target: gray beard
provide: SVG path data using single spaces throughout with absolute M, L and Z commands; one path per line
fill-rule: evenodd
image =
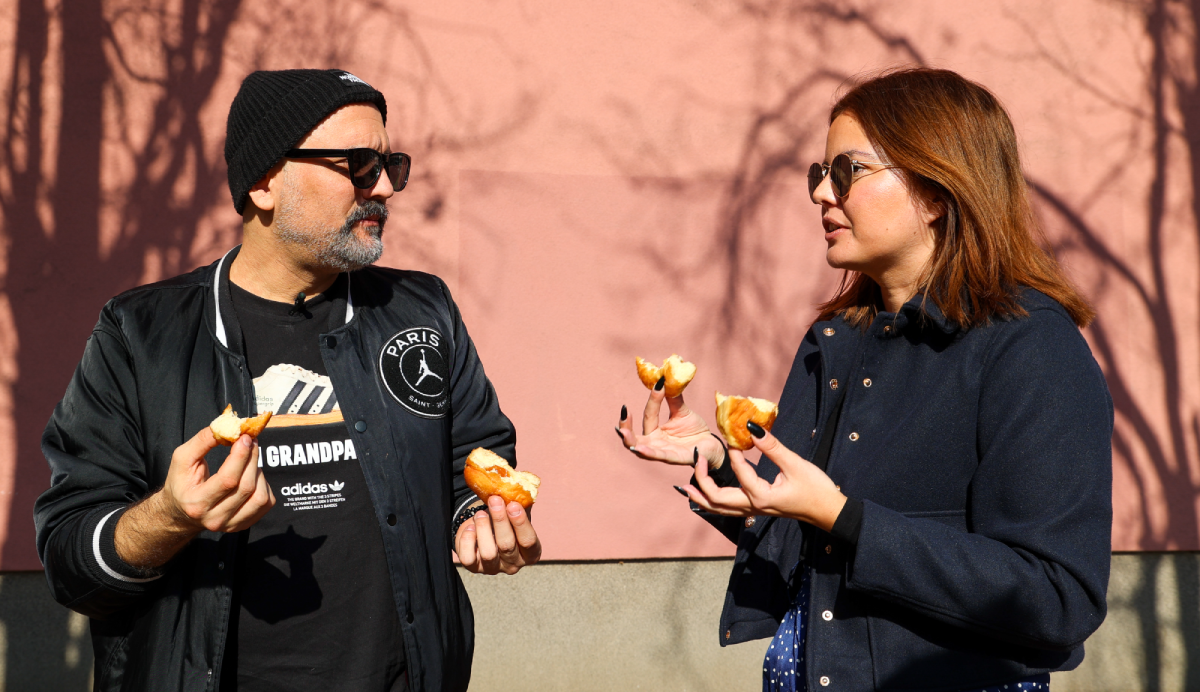
M 339 229 L 328 230 L 313 227 L 294 217 L 293 209 L 299 205 L 283 207 L 277 212 L 274 225 L 276 236 L 283 241 L 306 248 L 326 267 L 339 271 L 353 271 L 370 265 L 379 260 L 383 252 L 382 233 L 388 214 L 388 208 L 381 202 L 369 200 L 357 205 Z M 370 231 L 367 240 L 361 240 L 354 232 L 354 224 L 372 216 L 378 217 L 378 226 Z

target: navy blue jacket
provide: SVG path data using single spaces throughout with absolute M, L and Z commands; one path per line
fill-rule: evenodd
M 751 520 L 709 519 L 739 545 L 721 619 L 722 645 L 773 636 L 799 584 L 799 568 L 813 570 L 806 657 L 809 690 L 962 690 L 1012 681 L 1049 671 L 1075 668 L 1083 659 L 1083 642 L 1104 620 L 1110 559 L 1112 406 L 1105 380 L 1080 332 L 1060 304 L 1037 292 L 1026 292 L 1022 301 L 1030 315 L 960 331 L 929 302 L 923 313 L 919 296 L 896 313 L 881 313 L 864 332 L 838 319 L 814 324 L 801 344 L 782 395 L 774 434 L 790 449 L 810 459 L 839 394 L 846 394 L 826 470 L 845 495 L 862 502 L 862 523 L 856 546 L 796 520 L 760 517 Z M 763 457 L 758 474 L 772 479 L 779 469 Z
M 95 689 L 111 692 L 218 689 L 238 563 L 238 534 L 203 532 L 154 575 L 133 577 L 120 565 L 105 518 L 158 489 L 165 479 L 174 449 L 202 429 L 230 402 L 240 412 L 254 411 L 253 384 L 240 346 L 240 333 L 229 301 L 228 276 L 229 259 L 179 277 L 126 292 L 105 305 L 71 383 L 46 428 L 42 445 L 52 473 L 52 485 L 36 502 L 37 545 L 52 593 L 60 603 L 90 617 L 95 657 Z M 514 462 L 515 429 L 503 414 L 454 302 L 442 280 L 424 273 L 369 267 L 349 274 L 348 298 L 336 298 L 329 329 L 321 338 L 321 353 L 359 457 L 381 533 L 405 646 L 412 690 L 466 690 L 470 676 L 473 641 L 473 612 L 451 557 L 451 517 L 473 497 L 462 476 L 466 456 L 475 446 L 487 447 Z M 416 416 L 384 382 L 386 356 L 396 338 L 415 329 L 441 336 L 436 347 L 447 368 L 449 388 L 443 412 Z M 207 456 L 212 471 L 222 464 L 229 448 L 219 446 Z

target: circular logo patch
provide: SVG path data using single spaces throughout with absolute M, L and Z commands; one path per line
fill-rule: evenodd
M 379 365 L 381 377 L 390 394 L 402 405 L 416 415 L 428 418 L 441 418 L 447 414 L 449 409 L 449 365 L 441 350 L 442 337 L 437 330 L 427 327 L 417 327 L 402 331 L 390 337 L 381 349 Z

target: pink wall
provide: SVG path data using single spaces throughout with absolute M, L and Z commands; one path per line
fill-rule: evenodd
M 970 3 L 923 0 L 885 5 L 847 0 L 724 0 L 584 3 L 366 0 L 261 3 L 192 0 L 80 1 L 63 13 L 61 0 L 11 0 L 0 12 L 0 443 L 0 570 L 37 569 L 31 514 L 33 500 L 50 481 L 37 442 L 105 299 L 126 288 L 210 262 L 239 239 L 221 158 L 224 115 L 242 77 L 255 68 L 339 66 L 352 70 L 388 95 L 392 143 L 415 157 L 410 189 L 393 199 L 384 264 L 436 271 L 451 284 L 506 410 L 518 424 L 522 465 L 546 479 L 537 519 L 551 559 L 729 555 L 731 546 L 691 517 L 669 485 L 687 479 L 683 471 L 640 463 L 622 452 L 611 430 L 622 403 L 638 409 L 646 396 L 632 369 L 635 354 L 659 360 L 675 350 L 701 365 L 690 401 L 707 414 L 713 388 L 776 398 L 798 339 L 838 276 L 824 264 L 818 216 L 803 192 L 806 166 L 822 154 L 826 113 L 839 84 L 851 75 L 905 62 L 952 68 L 989 86 L 1007 103 L 1022 137 L 1026 167 L 1051 243 L 1101 315 L 1086 334 L 1107 376 L 1116 402 L 1114 548 L 1200 550 L 1200 318 L 1195 168 L 1200 152 L 1195 19 L 1181 3 L 1083 1 Z

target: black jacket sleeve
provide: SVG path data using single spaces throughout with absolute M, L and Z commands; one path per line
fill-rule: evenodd
M 151 491 L 147 478 L 134 368 L 120 327 L 110 304 L 104 309 L 63 398 L 54 411 L 42 437 L 42 449 L 51 469 L 51 486 L 35 502 L 36 545 L 54 598 L 64 605 L 90 617 L 101 618 L 134 603 L 154 587 L 159 573 L 140 571 L 119 560 L 113 542 L 114 528 L 123 511 Z
M 471 505 L 476 497 L 466 484 L 463 474 L 466 458 L 474 448 L 483 447 L 508 460 L 514 468 L 517 464 L 515 453 L 516 435 L 514 426 L 501 410 L 495 390 L 487 378 L 475 347 L 468 333 L 460 313 L 445 284 L 438 279 L 446 300 L 452 321 L 453 343 L 451 383 L 453 479 L 455 500 L 453 521 Z
M 741 532 L 746 523 L 743 518 L 714 514 L 701 509 L 699 505 L 688 500 L 689 508 L 723 534 L 727 539 L 736 544 L 739 542 Z M 740 487 L 740 483 L 732 469 L 727 447 L 723 463 L 717 470 L 709 469 L 709 476 L 719 488 Z M 759 462 L 760 476 L 764 471 L 761 461 L 768 461 L 768 465 L 773 467 L 765 457 Z M 692 486 L 698 486 L 694 473 L 689 482 Z M 725 442 L 718 437 L 717 439 L 725 446 Z M 776 474 L 778 469 L 773 469 Z
M 1077 646 L 1103 622 L 1110 559 L 1112 403 L 1102 374 L 1075 326 L 1059 311 L 1035 310 L 1028 317 L 1005 324 L 989 347 L 980 399 L 977 446 L 979 463 L 969 489 L 966 533 L 930 519 L 908 517 L 869 501 L 864 502 L 861 530 L 845 586 L 898 603 L 937 620 L 1026 646 L 1060 650 Z

